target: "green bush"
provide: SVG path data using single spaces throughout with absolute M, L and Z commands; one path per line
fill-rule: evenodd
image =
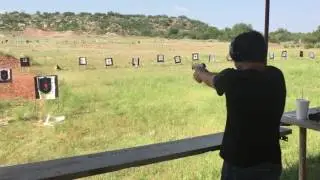
M 0 56 L 13 57 L 15 56 L 11 55 L 13 54 L 7 53 L 0 51 Z
M 305 44 L 304 48 L 306 49 L 310 49 L 316 47 L 312 44 Z
M 314 48 L 320 48 L 320 43 L 316 43 L 314 46 Z

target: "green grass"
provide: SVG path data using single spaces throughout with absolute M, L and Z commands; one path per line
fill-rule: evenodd
M 131 45 L 137 38 L 120 39 L 113 40 L 118 43 L 96 43 L 106 48 L 93 48 L 87 49 L 66 44 L 57 46 L 56 40 L 62 43 L 63 39 L 51 39 L 47 45 L 38 45 L 31 47 L 24 45 L 4 47 L 0 49 L 15 55 L 31 55 L 40 66 L 34 67 L 33 71 L 51 74 L 58 74 L 59 78 L 61 95 L 58 100 L 47 102 L 41 111 L 44 113 L 49 112 L 53 115 L 66 115 L 66 121 L 54 127 L 43 127 L 37 125 L 35 107 L 35 102 L 12 102 L 1 101 L 0 105 L 1 113 L 13 117 L 13 121 L 8 126 L 0 127 L 0 164 L 12 164 L 32 162 L 137 146 L 220 132 L 224 130 L 226 108 L 224 97 L 217 96 L 214 90 L 198 84 L 192 79 L 191 62 L 191 52 L 204 52 L 201 57 L 215 51 L 219 62 L 209 64 L 209 70 L 218 71 L 234 65 L 224 60 L 228 45 L 223 43 L 211 43 L 195 41 L 168 41 L 166 47 L 160 47 L 164 44 L 151 39 L 138 38 L 143 42 L 139 45 Z M 219 179 L 222 161 L 217 151 L 196 156 L 142 167 L 134 168 L 88 178 L 89 179 L 186 179 Z M 286 111 L 293 110 L 295 106 L 295 100 L 300 94 L 302 87 L 306 96 L 311 100 L 311 106 L 316 106 L 320 104 L 319 91 L 320 85 L 319 62 L 315 61 L 299 60 L 295 57 L 287 61 L 277 61 L 270 63 L 284 71 L 288 91 L 287 98 Z M 282 147 L 284 170 L 283 179 L 293 180 L 297 179 L 298 147 L 298 129 L 293 127 L 293 134 L 289 136 L 289 142 L 281 142 Z M 319 132 L 308 131 L 308 135 L 309 177 L 314 180 L 319 175 L 320 155 L 319 151 L 320 143 Z M 171 55 L 180 54 L 184 56 L 184 65 L 174 65 L 172 59 L 164 65 L 155 65 L 155 56 L 158 52 Z M 131 56 L 142 54 L 144 67 L 139 69 L 130 68 L 128 63 Z M 87 55 L 91 67 L 96 69 L 79 70 L 77 66 L 77 58 L 83 54 Z M 103 64 L 103 57 L 110 54 L 114 56 L 117 68 L 104 69 Z M 68 67 L 67 71 L 53 72 L 53 66 L 57 63 L 63 67 Z

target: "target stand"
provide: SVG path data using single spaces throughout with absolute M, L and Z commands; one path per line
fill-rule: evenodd
M 158 54 L 157 57 L 157 63 L 164 63 L 165 61 L 165 56 L 162 54 Z
M 174 57 L 173 60 L 174 58 L 174 63 L 177 64 L 182 64 L 182 60 L 181 56 L 177 55 L 178 56 L 174 56 Z
M 275 59 L 275 55 L 274 52 L 269 52 L 269 60 L 274 60 Z
M 208 59 L 209 64 L 211 61 L 213 62 L 216 62 L 216 56 L 213 54 L 209 54 Z
M 137 68 L 141 67 L 140 66 L 140 58 L 138 57 L 133 57 L 131 61 L 131 63 L 132 67 Z
M 25 72 L 29 73 L 30 71 L 31 61 L 29 57 L 24 57 L 20 58 L 20 72 Z
M 315 57 L 315 53 L 313 52 L 309 52 L 308 56 L 310 56 L 308 57 L 313 60 L 317 57 Z
M 87 69 L 88 61 L 86 57 L 79 57 L 79 63 L 78 61 L 79 66 L 79 70 L 83 70 L 82 69 L 86 70 Z
M 105 67 L 110 67 L 114 65 L 113 58 L 109 57 L 107 58 L 105 58 Z
M 199 54 L 200 53 L 192 53 L 192 61 L 198 61 L 200 59 Z
M 0 68 L 0 83 L 12 83 L 13 78 L 12 77 L 12 69 L 10 68 Z
M 43 76 L 36 76 L 34 77 L 35 91 L 35 111 L 37 115 L 38 119 L 39 122 L 43 122 L 43 125 L 48 126 L 52 126 L 51 122 L 49 122 L 52 117 L 48 112 L 45 120 L 43 120 L 45 112 L 45 102 L 48 100 L 53 100 L 58 99 L 59 95 L 58 80 L 58 76 L 56 75 L 45 75 Z M 64 115 L 59 117 L 55 117 L 55 122 L 60 122 L 64 120 L 65 119 Z M 58 102 L 58 111 L 60 108 L 60 102 Z
M 281 52 L 281 56 L 282 60 L 287 60 L 288 58 L 288 52 L 285 50 Z
M 304 51 L 300 51 L 299 56 L 301 59 L 304 57 Z

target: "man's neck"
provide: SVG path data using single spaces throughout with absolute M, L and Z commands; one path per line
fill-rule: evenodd
M 261 71 L 265 69 L 266 68 L 266 64 L 262 63 L 254 63 L 250 62 L 247 62 L 243 63 L 239 63 L 236 65 L 237 69 L 242 70 L 247 70 L 252 69 Z

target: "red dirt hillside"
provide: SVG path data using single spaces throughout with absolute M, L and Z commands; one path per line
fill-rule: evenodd
M 0 83 L 0 100 L 3 99 L 14 99 L 18 98 L 29 99 L 34 99 L 35 96 L 34 91 L 34 75 L 33 75 L 29 73 L 24 73 L 20 72 L 20 61 L 17 59 L 13 57 L 7 56 L 0 56 L 0 67 L 3 68 L 12 68 L 13 72 L 12 73 L 12 79 L 13 79 L 12 83 Z

